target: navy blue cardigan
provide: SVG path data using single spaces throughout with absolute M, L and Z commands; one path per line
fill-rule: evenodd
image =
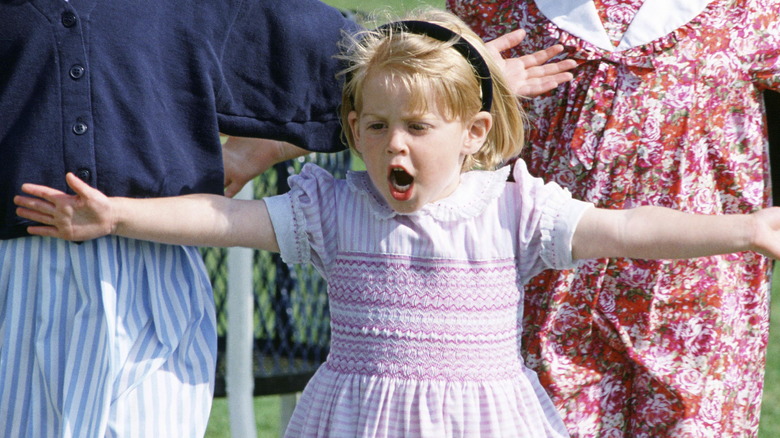
M 355 26 L 336 10 L 315 0 L 109 0 L 12 0 L 0 2 L 0 206 L 3 212 L 0 240 L 24 235 L 28 223 L 15 215 L 12 199 L 23 182 L 39 183 L 65 190 L 64 176 L 69 170 L 110 196 L 157 197 L 197 192 L 222 193 L 223 177 L 219 133 L 281 139 L 318 152 L 341 149 L 337 108 L 340 98 L 340 84 L 334 76 L 341 66 L 333 59 L 342 28 L 353 30 Z

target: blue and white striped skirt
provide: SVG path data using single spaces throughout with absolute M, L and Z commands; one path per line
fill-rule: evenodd
M 166 245 L 115 237 L 106 237 L 78 244 L 50 238 L 29 237 L 0 241 L 0 437 L 195 437 L 204 435 L 211 404 L 216 356 L 216 323 L 212 291 L 199 252 L 195 248 Z

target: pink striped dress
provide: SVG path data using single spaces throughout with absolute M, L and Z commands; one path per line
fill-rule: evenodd
M 579 63 L 573 80 L 537 98 L 523 100 L 529 121 L 524 156 L 531 173 L 570 189 L 574 197 L 611 209 L 653 204 L 701 214 L 748 213 L 769 205 L 771 199 L 767 128 L 762 95 L 764 89 L 780 90 L 780 1 L 776 0 L 448 0 L 447 4 L 487 41 L 519 27 L 528 33 L 513 55 L 523 55 L 561 42 L 567 49 L 566 55 Z M 526 285 L 524 357 L 561 411 L 572 436 L 583 438 L 664 438 L 757 437 L 768 335 L 772 261 L 751 251 L 686 260 L 599 259 L 582 264 L 577 270 L 545 271 Z
M 290 263 L 313 263 L 329 284 L 332 338 L 330 355 L 306 387 L 286 432 L 287 437 L 559 437 L 568 435 L 556 411 L 533 372 L 525 367 L 519 354 L 518 312 L 522 312 L 522 283 L 543 269 L 572 267 L 570 241 L 575 224 L 589 204 L 572 199 L 567 191 L 529 176 L 523 162 L 518 162 L 513 169 L 514 182 L 507 182 L 509 166 L 494 172 L 476 171 L 463 174 L 460 187 L 450 197 L 412 214 L 398 214 L 385 203 L 364 172 L 351 172 L 346 180 L 338 180 L 314 165 L 306 165 L 300 175 L 291 178 L 289 194 L 266 199 L 283 258 Z

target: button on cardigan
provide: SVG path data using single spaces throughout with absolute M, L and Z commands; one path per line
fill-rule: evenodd
M 355 26 L 335 10 L 318 2 L 307 0 L 210 0 L 163 2 L 148 0 L 124 2 L 34 0 L 18 2 L 0 2 L 0 185 L 0 239 L 23 236 L 29 223 L 16 216 L 12 198 L 26 181 L 65 190 L 64 174 L 72 171 L 108 195 L 140 197 L 168 196 L 194 192 L 222 193 L 223 182 L 219 133 L 285 140 L 311 150 L 328 151 L 341 148 L 337 107 L 340 100 L 339 63 L 333 58 L 343 29 Z

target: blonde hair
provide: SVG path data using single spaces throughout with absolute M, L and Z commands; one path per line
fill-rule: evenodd
M 468 121 L 481 110 L 482 104 L 480 81 L 473 67 L 462 54 L 452 48 L 458 39 L 445 42 L 423 35 L 410 32 L 394 27 L 387 27 L 381 30 L 367 30 L 347 38 L 341 58 L 347 62 L 349 66 L 341 73 L 346 77 L 342 95 L 341 118 L 347 143 L 354 152 L 354 140 L 346 119 L 351 111 L 360 112 L 362 105 L 362 92 L 365 79 L 370 73 L 380 71 L 387 74 L 396 82 L 407 89 L 414 98 L 413 109 L 424 112 L 430 109 L 427 99 L 431 90 L 440 106 L 438 110 L 451 120 Z M 519 153 L 522 147 L 524 138 L 523 115 L 518 101 L 507 85 L 500 68 L 479 37 L 459 18 L 448 12 L 432 9 L 417 11 L 410 19 L 430 22 L 450 29 L 476 48 L 489 67 L 493 86 L 492 116 L 493 126 L 480 150 L 464 160 L 463 171 L 478 168 L 492 170 Z

